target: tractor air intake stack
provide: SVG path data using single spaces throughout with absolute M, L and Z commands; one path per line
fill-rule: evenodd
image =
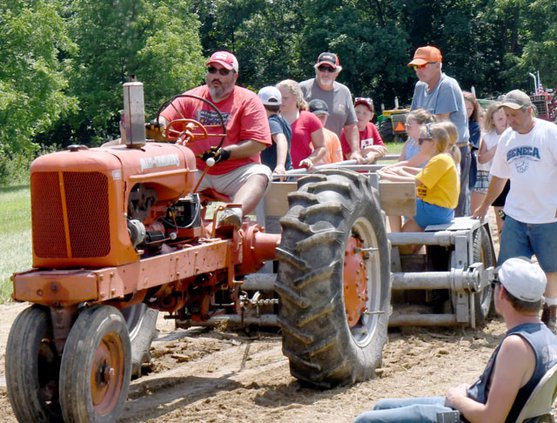
M 140 82 L 129 82 L 124 84 L 124 109 L 121 120 L 121 129 L 122 143 L 131 148 L 139 148 L 145 145 L 146 140 L 144 106 L 143 84 Z

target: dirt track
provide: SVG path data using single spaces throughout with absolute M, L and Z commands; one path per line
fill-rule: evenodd
M 130 393 L 121 421 L 126 422 L 339 422 L 351 422 L 358 413 L 368 408 L 378 399 L 389 396 L 415 396 L 443 394 L 448 387 L 460 382 L 472 382 L 482 369 L 504 329 L 499 319 L 478 330 L 448 329 L 410 329 L 391 331 L 383 356 L 383 364 L 376 379 L 352 386 L 323 391 L 302 388 L 289 374 L 288 362 L 281 352 L 281 343 L 279 335 L 260 333 L 250 335 L 215 331 L 198 328 L 174 331 L 172 323 L 159 318 L 159 337 L 152 347 L 153 363 L 150 373 L 132 382 Z M 0 373 L 3 377 L 4 349 L 10 325 L 17 313 L 26 306 L 21 304 L 0 305 Z M 0 411 L 3 422 L 15 422 L 6 394 L 5 382 L 0 389 Z

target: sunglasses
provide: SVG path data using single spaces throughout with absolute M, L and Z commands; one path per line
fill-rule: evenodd
M 320 72 L 325 72 L 334 73 L 336 70 L 329 66 L 323 65 L 322 65 L 317 68 Z
M 501 283 L 500 281 L 495 279 L 496 280 L 492 280 L 491 284 L 492 290 L 495 290 L 495 287 L 502 284 Z
M 209 66 L 207 69 L 208 73 L 212 74 L 216 74 L 217 72 L 222 76 L 227 76 L 232 71 L 224 68 L 217 69 L 217 68 L 213 66 Z
M 418 144 L 421 145 L 422 145 L 424 141 L 433 141 L 433 138 L 425 137 L 423 138 L 418 138 Z
M 420 65 L 412 65 L 412 67 L 415 71 L 418 70 L 424 69 L 427 65 L 432 64 L 437 62 L 427 62 L 427 63 Z

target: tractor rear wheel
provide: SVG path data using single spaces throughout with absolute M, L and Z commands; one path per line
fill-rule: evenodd
M 6 348 L 5 369 L 8 396 L 14 413 L 19 422 L 53 422 L 62 421 L 62 416 L 58 399 L 58 383 L 60 367 L 60 358 L 55 347 L 50 314 L 48 308 L 33 305 L 19 314 L 11 327 Z
M 131 347 L 126 323 L 121 313 L 113 306 L 101 305 L 83 310 L 79 315 L 70 332 L 63 351 L 60 373 L 60 401 L 65 422 L 115 422 L 120 414 L 127 398 L 131 372 Z
M 311 385 L 324 388 L 352 383 L 370 378 L 381 361 L 383 347 L 387 337 L 387 329 L 390 310 L 390 249 L 386 234 L 383 214 L 379 207 L 378 194 L 371 186 L 367 178 L 354 172 L 339 170 L 327 170 L 299 179 L 297 191 L 288 195 L 290 210 L 281 220 L 282 238 L 277 253 L 279 261 L 276 289 L 281 301 L 279 316 L 283 339 L 283 353 L 289 358 L 291 374 L 298 379 Z
M 150 352 L 150 348 L 153 341 L 157 337 L 156 322 L 158 315 L 157 311 L 148 307 L 144 304 L 137 304 L 121 310 L 122 314 L 125 318 L 131 344 L 131 354 L 132 376 L 137 377 L 141 377 L 141 368 L 144 363 L 149 363 L 151 359 Z

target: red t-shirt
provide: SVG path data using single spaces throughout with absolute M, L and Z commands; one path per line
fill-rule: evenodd
M 208 100 L 214 103 L 219 110 L 223 117 L 227 132 L 223 147 L 229 145 L 236 144 L 242 141 L 252 140 L 268 145 L 272 144 L 271 136 L 266 113 L 264 107 L 256 94 L 244 88 L 235 86 L 230 96 L 218 103 L 213 102 L 208 87 L 204 85 L 185 92 Z M 222 133 L 221 122 L 217 112 L 203 101 L 191 98 L 179 97 L 160 114 L 169 121 L 182 118 L 193 119 L 208 127 L 208 133 L 217 134 Z M 208 170 L 207 174 L 220 175 L 250 163 L 260 163 L 260 153 L 247 158 L 225 160 L 216 164 Z M 187 144 L 197 157 L 212 146 L 217 146 L 222 138 L 213 136 L 206 139 L 197 140 Z M 197 168 L 203 170 L 206 165 L 202 160 L 197 158 Z
M 293 168 L 300 168 L 299 163 L 310 155 L 313 150 L 311 143 L 311 134 L 316 131 L 322 128 L 322 122 L 313 113 L 306 111 L 300 111 L 299 117 L 291 125 L 292 134 L 291 141 L 291 151 L 290 149 L 292 164 Z
M 372 123 L 368 122 L 364 130 L 359 132 L 360 145 L 360 149 L 364 150 L 363 149 L 372 145 L 385 145 L 376 126 Z M 345 134 L 343 128 L 340 139 L 344 157 L 347 159 L 351 153 L 351 149 L 346 139 Z

